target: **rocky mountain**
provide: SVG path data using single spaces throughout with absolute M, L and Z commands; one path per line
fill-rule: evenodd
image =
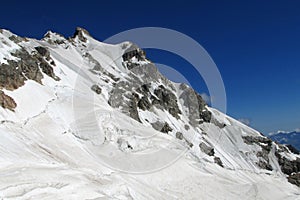
M 46 33 L 43 39 L 22 38 L 6 30 L 0 30 L 0 162 L 0 199 L 231 199 L 281 199 L 300 199 L 300 157 L 285 146 L 274 142 L 251 128 L 207 105 L 200 95 L 187 85 L 174 83 L 163 76 L 146 56 L 145 52 L 130 41 L 112 45 L 98 42 L 85 29 L 77 28 L 73 37 L 68 38 L 50 31 Z
M 283 131 L 278 131 L 277 133 L 273 133 L 269 134 L 269 137 L 273 140 L 281 144 L 285 144 L 290 148 L 294 150 L 292 151 L 299 152 L 300 148 L 300 131 L 296 130 L 294 131 L 289 132 Z

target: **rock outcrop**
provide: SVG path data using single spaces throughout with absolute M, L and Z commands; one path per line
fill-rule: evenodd
M 14 52 L 10 54 L 18 59 L 12 60 L 7 60 L 7 63 L 2 63 L 0 66 L 0 87 L 9 90 L 14 90 L 24 85 L 26 80 L 33 80 L 41 84 L 42 84 L 42 80 L 44 76 L 43 73 L 54 79 L 56 81 L 60 81 L 59 77 L 56 76 L 54 72 L 53 67 L 55 67 L 55 63 L 52 59 L 48 50 L 44 47 L 39 46 L 34 48 L 36 51 L 30 54 L 24 47 L 22 47 Z M 17 106 L 11 98 L 2 93 L 2 107 L 7 109 L 12 110 Z M 18 37 L 14 37 L 13 40 L 19 41 L 22 40 Z M 3 103 L 5 102 L 11 102 L 9 103 Z
M 0 90 L 0 104 L 3 108 L 8 109 L 12 111 L 14 111 L 14 109 L 15 109 L 17 105 L 13 98 L 12 98 L 4 93 L 4 92 Z

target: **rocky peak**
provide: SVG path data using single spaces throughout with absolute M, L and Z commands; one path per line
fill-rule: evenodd
M 50 44 L 56 44 L 60 45 L 65 43 L 66 39 L 63 35 L 50 31 L 47 31 L 47 32 L 44 36 L 42 40 L 46 41 Z
M 74 39 L 77 38 L 81 41 L 84 42 L 88 41 L 87 40 L 86 36 L 91 36 L 87 30 L 83 28 L 79 27 L 77 27 L 74 34 L 72 38 Z

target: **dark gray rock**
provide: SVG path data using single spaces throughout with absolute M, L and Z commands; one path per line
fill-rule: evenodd
M 78 37 L 79 40 L 83 42 L 87 42 L 87 38 L 83 36 L 85 35 L 83 34 L 90 36 L 89 32 L 86 30 L 82 28 L 78 27 L 77 27 L 74 34 L 72 38 L 74 38 Z
M 120 108 L 123 113 L 138 121 L 139 122 L 141 122 L 139 117 L 138 108 L 138 103 L 140 99 L 138 94 L 134 91 L 134 82 L 120 81 L 116 83 L 114 88 L 110 93 L 109 99 L 108 101 L 109 105 L 113 107 L 114 108 Z
M 296 186 L 300 187 L 300 173 L 294 173 L 288 176 L 288 180 L 291 184 L 298 185 Z
M 88 60 L 89 63 L 93 63 L 94 65 L 94 66 L 92 70 L 99 71 L 103 73 L 104 71 L 104 70 L 101 65 L 97 60 L 93 58 L 91 54 L 87 53 L 85 53 L 84 58 Z
M 166 121 L 162 129 L 161 130 L 162 133 L 167 133 L 173 130 L 169 125 Z
M 53 68 L 53 67 L 43 60 L 42 59 L 38 59 L 40 60 L 40 66 L 42 70 L 42 72 L 43 72 L 50 77 L 57 81 L 61 80 L 60 79 L 59 77 L 55 75 Z
M 143 96 L 138 102 L 138 107 L 143 110 L 146 111 L 144 110 L 149 110 L 151 106 L 151 104 L 149 100 L 146 96 Z
M 60 45 L 65 44 L 66 39 L 65 39 L 63 35 L 56 33 L 54 33 L 50 31 L 48 31 L 44 36 L 43 40 L 48 42 L 49 44 L 54 45 Z M 55 35 L 56 36 L 55 38 L 57 39 L 53 39 L 51 36 L 51 35 Z
M 146 61 L 146 55 L 144 51 L 136 46 L 137 45 L 133 44 L 128 48 L 126 49 L 124 54 L 122 56 L 124 63 L 123 61 L 123 66 L 130 70 L 134 69 L 135 68 L 140 66 L 140 64 L 134 62 L 133 63 L 131 59 L 135 57 L 137 60 L 138 61 Z
M 151 124 L 154 129 L 159 131 L 163 133 L 167 133 L 173 130 L 167 122 L 162 122 L 159 121 L 155 122 Z
M 200 119 L 203 119 L 204 122 L 210 122 L 211 118 L 212 115 L 210 111 L 206 110 L 202 110 L 202 113 L 201 111 L 199 117 L 200 115 Z
M 152 105 L 161 105 L 162 104 L 161 101 L 154 96 L 151 96 L 151 99 L 152 103 L 151 101 Z
M 190 129 L 189 125 L 185 124 L 184 126 L 185 130 L 189 130 Z
M 202 99 L 202 97 L 191 88 L 185 84 L 181 84 L 179 88 L 183 91 L 181 94 L 179 98 L 183 100 L 184 105 L 187 109 L 188 110 L 186 114 L 189 116 L 190 124 L 195 127 L 196 126 L 200 123 L 205 122 L 210 122 L 211 118 L 211 112 L 207 110 L 206 106 L 206 102 Z
M 150 92 L 150 90 L 149 90 L 151 86 L 151 83 L 147 83 L 149 84 L 143 84 L 141 87 L 142 92 L 145 94 L 151 93 Z
M 262 150 L 257 152 L 256 156 L 261 159 L 256 163 L 260 168 L 268 170 L 273 170 L 272 166 L 270 165 L 269 156 L 270 150 L 271 152 L 273 141 L 268 138 L 261 135 L 262 136 L 244 136 L 242 137 L 245 143 L 249 145 L 253 145 L 255 144 L 261 147 Z
M 280 165 L 282 172 L 288 175 L 293 174 L 291 173 L 296 173 L 300 172 L 300 159 L 298 158 L 294 160 L 290 160 L 287 158 L 283 156 L 277 152 L 275 152 L 275 156 L 277 157 L 279 165 Z
M 92 84 L 91 90 L 92 90 L 97 94 L 101 94 L 102 90 L 98 85 L 94 84 L 93 86 Z
M 164 123 L 165 122 L 157 121 L 153 123 L 151 123 L 151 124 L 154 129 L 158 131 L 161 131 L 162 127 L 163 129 Z
M 176 132 L 176 138 L 180 140 L 184 139 L 183 138 L 183 134 L 180 132 Z
M 262 158 L 266 161 L 269 162 L 269 157 L 268 156 L 269 152 L 264 150 L 260 151 L 258 151 L 256 155 L 258 156 L 256 157 Z
M 222 162 L 220 158 L 215 156 L 214 158 L 214 162 L 219 165 L 219 166 L 224 167 Z
M 49 50 L 44 47 L 40 46 L 36 47 L 35 48 L 40 55 L 44 57 L 50 57 L 50 52 L 48 51 Z
M 153 96 L 152 99 L 152 104 L 154 105 L 159 104 L 173 116 L 178 119 L 180 118 L 179 115 L 180 113 L 181 115 L 181 111 L 178 106 L 176 95 L 171 92 L 171 91 L 167 89 L 162 85 L 159 86 L 159 87 L 154 90 L 154 94 L 158 97 L 158 99 Z
M 193 143 L 184 138 L 185 141 L 190 148 L 192 148 L 194 146 Z
M 207 105 L 205 101 L 203 99 L 199 94 L 195 92 L 197 97 L 197 101 L 199 108 L 198 107 L 199 111 L 199 115 L 201 120 L 202 118 L 204 122 L 210 122 L 211 120 L 211 116 L 212 116 L 211 112 L 207 110 L 206 105 Z
M 250 145 L 262 143 L 269 145 L 267 146 L 271 146 L 272 142 L 273 141 L 269 139 L 269 138 L 261 136 L 243 136 L 243 139 L 246 144 Z M 260 146 L 262 146 L 261 144 Z M 271 147 L 267 147 L 269 148 Z
M 17 61 L 17 64 L 21 67 L 22 71 L 27 79 L 35 80 L 36 82 L 41 83 L 41 78 L 42 80 L 43 76 L 39 68 L 40 60 L 43 60 L 43 58 L 37 54 L 32 54 L 34 55 L 29 54 L 25 49 L 21 49 L 11 54 L 14 56 L 21 59 L 19 60 L 21 61 Z M 10 63 L 8 64 L 13 64 L 11 63 Z
M 272 167 L 268 162 L 260 160 L 258 163 L 256 163 L 261 169 L 265 169 L 271 171 L 274 169 Z
M 129 48 L 127 48 L 125 52 L 122 56 L 123 60 L 125 61 L 129 61 L 134 57 L 138 59 L 138 61 L 141 61 L 146 59 L 146 55 L 144 51 L 136 46 L 137 45 L 132 44 Z
M 13 35 L 9 37 L 10 40 L 18 44 L 19 43 L 25 41 L 26 41 L 26 39 L 15 35 Z
M 199 144 L 199 146 L 202 152 L 203 152 L 210 156 L 214 156 L 214 148 L 210 146 L 209 146 L 205 143 L 203 142 Z
M 140 118 L 139 117 L 138 109 L 137 104 L 139 100 L 139 96 L 135 93 L 133 93 L 130 100 L 129 111 L 131 119 L 132 118 L 139 122 L 141 122 Z

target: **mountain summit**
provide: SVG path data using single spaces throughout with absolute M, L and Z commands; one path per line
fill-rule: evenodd
M 0 30 L 0 162 L 0 199 L 181 199 L 239 199 L 243 196 L 247 199 L 300 199 L 300 157 L 285 146 L 274 142 L 253 129 L 207 105 L 200 95 L 187 85 L 172 82 L 162 75 L 147 57 L 145 51 L 129 41 L 114 45 L 96 41 L 85 29 L 77 28 L 73 37 L 68 38 L 50 31 L 40 40 L 20 37 L 6 30 Z

